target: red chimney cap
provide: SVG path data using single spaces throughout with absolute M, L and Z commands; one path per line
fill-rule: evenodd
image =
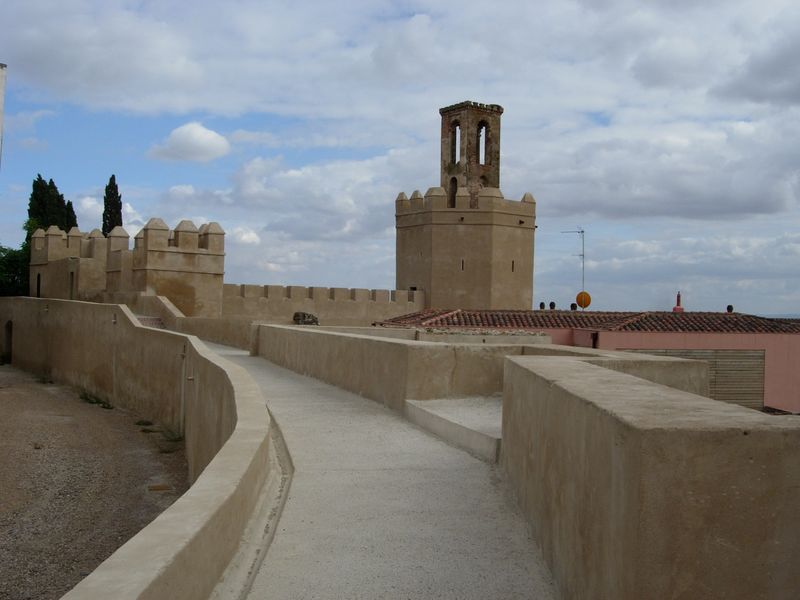
M 684 309 L 681 305 L 681 295 L 680 291 L 678 291 L 676 301 L 676 305 L 673 307 L 672 312 L 680 313 L 684 312 Z

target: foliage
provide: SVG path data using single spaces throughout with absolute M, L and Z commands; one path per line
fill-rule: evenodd
M 0 296 L 16 296 L 28 294 L 28 270 L 29 254 L 26 243 L 22 248 L 17 249 L 0 246 Z
M 66 232 L 74 226 L 78 226 L 73 207 L 71 202 L 67 203 L 52 179 L 46 182 L 38 173 L 37 178 L 33 181 L 31 194 L 29 199 L 28 218 L 24 226 L 26 233 L 27 242 L 35 230 L 39 228 L 46 229 L 54 224 Z
M 107 236 L 112 229 L 117 226 L 122 226 L 122 199 L 118 189 L 114 174 L 112 174 L 105 188 L 102 230 L 103 235 Z
M 67 201 L 65 207 L 65 223 L 66 227 L 65 231 L 68 231 L 74 227 L 78 227 L 76 214 L 75 214 L 73 205 L 71 201 Z

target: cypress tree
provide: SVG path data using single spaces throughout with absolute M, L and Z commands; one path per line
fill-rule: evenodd
M 37 178 L 33 181 L 31 194 L 29 199 L 28 218 L 24 226 L 26 233 L 26 241 L 30 240 L 30 236 L 38 228 L 47 229 L 50 225 L 55 225 L 66 231 L 77 225 L 77 221 L 72 202 L 65 202 L 64 196 L 60 192 L 52 179 L 46 182 L 39 173 Z
M 78 226 L 76 214 L 75 214 L 73 205 L 71 201 L 66 201 L 65 211 L 66 219 L 65 218 L 66 231 L 68 231 L 72 228 Z
M 59 191 L 54 181 L 50 179 L 47 185 L 47 218 L 48 222 L 45 226 L 55 225 L 66 231 L 68 230 L 67 225 L 66 204 L 63 196 Z
M 118 189 L 114 174 L 112 174 L 105 188 L 102 230 L 103 235 L 107 236 L 112 229 L 117 226 L 122 226 L 122 199 Z

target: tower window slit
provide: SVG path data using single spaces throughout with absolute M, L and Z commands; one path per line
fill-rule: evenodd
M 464 271 L 464 268 L 465 264 L 464 259 L 461 259 L 461 270 Z
M 514 272 L 515 270 L 515 262 L 513 259 L 511 262 L 511 271 Z

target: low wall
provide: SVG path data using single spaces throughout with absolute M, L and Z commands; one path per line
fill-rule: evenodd
M 64 598 L 197 598 L 209 596 L 235 552 L 270 470 L 271 422 L 258 386 L 244 370 L 214 355 L 195 337 L 140 326 L 128 307 L 48 299 L 2 298 L 0 302 L 0 323 L 11 326 L 0 328 L 4 348 L 11 331 L 12 364 L 37 374 L 73 385 L 119 406 L 129 408 L 176 431 L 184 431 L 191 487 L 183 496 L 84 579 Z
M 248 318 L 238 318 L 232 317 L 224 318 L 182 317 L 177 319 L 174 327 L 175 331 L 197 336 L 205 340 L 246 350 L 254 351 L 255 338 L 255 327 L 258 325 Z
M 402 410 L 405 399 L 427 399 L 496 394 L 502 390 L 503 357 L 510 354 L 521 355 L 527 347 L 522 345 L 494 345 L 430 343 L 336 332 L 314 327 L 298 327 L 262 324 L 258 326 L 258 354 L 270 361 L 300 373 L 311 376 L 377 401 L 397 410 Z
M 794 599 L 800 587 L 800 574 L 795 565 L 800 547 L 800 529 L 794 512 L 800 501 L 800 418 L 773 417 L 664 386 L 600 366 L 604 359 L 583 360 L 576 357 L 508 357 L 504 377 L 502 465 L 534 530 L 564 599 L 609 598 L 619 599 L 664 598 Z M 673 374 L 661 378 L 696 385 Z M 658 366 L 645 365 L 652 376 Z M 619 359 L 606 363 L 620 369 Z
M 315 314 L 322 325 L 341 325 L 366 326 L 375 322 L 419 311 L 425 308 L 424 293 L 419 291 L 354 289 L 318 287 L 224 284 L 222 317 L 245 317 L 270 323 L 291 324 L 295 311 Z
M 707 364 L 677 359 L 660 362 L 657 358 L 643 356 L 632 362 L 629 354 L 610 351 L 599 351 L 537 343 L 476 344 L 427 342 L 379 336 L 384 328 L 366 328 L 369 335 L 356 334 L 357 328 L 328 328 L 260 324 L 257 329 L 257 353 L 268 360 L 297 372 L 316 378 L 402 411 L 405 399 L 423 400 L 453 397 L 484 396 L 502 393 L 504 356 L 526 354 L 575 356 L 607 360 L 612 368 L 636 370 L 637 374 L 663 384 L 694 392 L 707 392 Z M 659 365 L 671 364 L 670 368 L 650 369 L 657 361 Z

